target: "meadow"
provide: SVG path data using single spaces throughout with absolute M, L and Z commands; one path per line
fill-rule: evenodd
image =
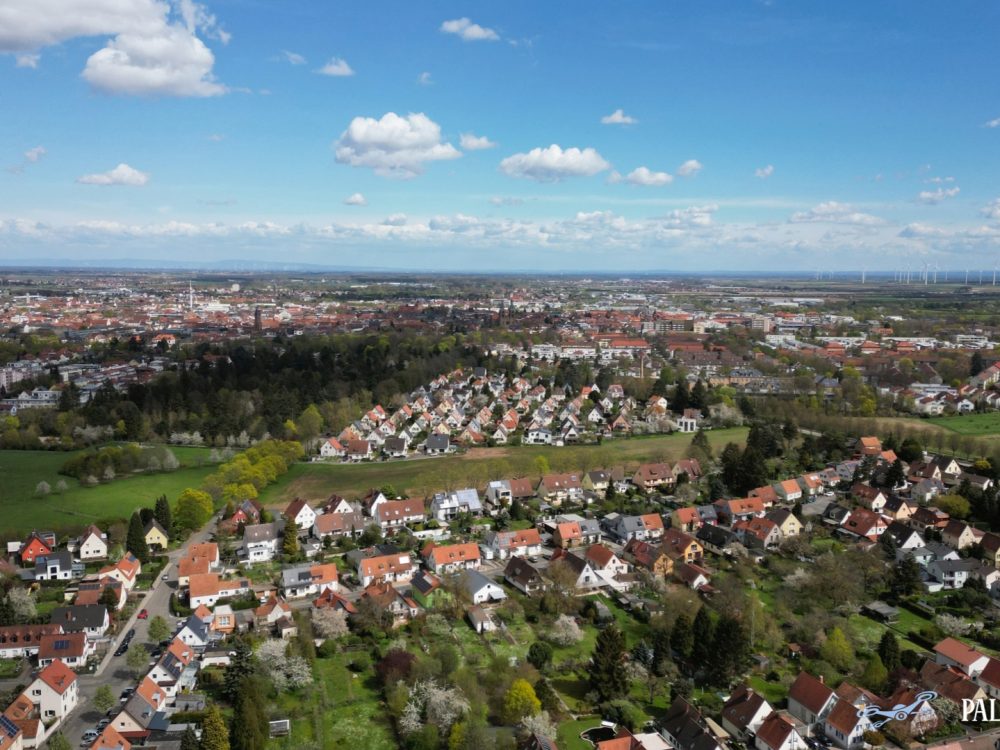
M 261 493 L 260 501 L 266 505 L 280 506 L 298 497 L 314 501 L 324 499 L 334 492 L 352 498 L 362 495 L 372 488 L 391 485 L 401 494 L 426 496 L 440 490 L 472 485 L 482 487 L 491 479 L 525 476 L 538 477 L 540 464 L 547 464 L 551 471 L 582 471 L 619 465 L 632 468 L 645 461 L 674 461 L 685 456 L 691 441 L 691 434 L 671 434 L 605 441 L 602 445 L 554 447 L 539 446 L 475 449 L 466 454 L 358 464 L 314 462 L 295 464 L 287 474 Z M 747 431 L 744 427 L 706 432 L 716 454 L 729 442 L 744 443 Z
M 126 518 L 138 507 L 151 506 L 162 493 L 173 501 L 186 487 L 198 487 L 215 466 L 208 463 L 209 449 L 182 447 L 171 447 L 182 467 L 175 471 L 122 477 L 93 487 L 85 487 L 74 479 L 58 474 L 59 468 L 74 454 L 69 452 L 0 450 L 0 506 L 4 520 L 0 524 L 0 538 L 14 538 L 34 529 L 71 530 L 99 520 Z M 36 497 L 36 487 L 43 480 L 53 489 L 48 496 Z M 59 493 L 56 488 L 61 479 L 67 484 L 66 492 Z

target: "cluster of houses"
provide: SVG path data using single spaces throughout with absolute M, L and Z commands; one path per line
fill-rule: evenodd
M 531 381 L 523 377 L 509 379 L 503 374 L 489 374 L 484 367 L 445 374 L 408 395 L 407 402 L 391 413 L 378 404 L 361 418 L 320 444 L 319 457 L 355 462 L 383 458 L 403 458 L 415 452 L 436 455 L 454 452 L 460 446 L 505 445 L 518 438 L 523 444 L 563 446 L 584 440 L 631 433 L 640 421 L 649 430 L 695 432 L 704 420 L 699 410 L 687 409 L 674 415 L 663 396 L 653 396 L 643 405 L 627 395 L 620 384 L 610 384 L 603 393 L 597 385 L 585 386 L 577 393 L 546 386 L 541 380 Z

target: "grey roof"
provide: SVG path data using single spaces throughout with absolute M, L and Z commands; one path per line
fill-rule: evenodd
M 450 437 L 446 435 L 440 435 L 436 434 L 428 437 L 425 443 L 425 448 L 428 450 L 447 450 L 450 446 Z
M 277 520 L 271 523 L 248 525 L 244 528 L 244 542 L 262 542 L 275 540 L 280 536 L 284 526 L 284 520 Z
M 306 564 L 282 570 L 282 587 L 291 587 L 309 584 L 312 579 L 312 564 Z
M 726 528 L 709 524 L 705 524 L 699 528 L 695 535 L 696 539 L 718 548 L 722 548 L 736 541 L 736 535 L 730 530 Z
M 209 639 L 209 631 L 208 627 L 204 621 L 195 615 L 190 615 L 184 624 L 184 627 L 188 629 L 202 641 L 206 643 Z
M 102 627 L 106 621 L 107 615 L 107 610 L 105 606 L 98 604 L 92 605 L 69 605 L 53 609 L 50 615 L 50 623 L 62 625 L 65 631 L 70 632 Z
M 499 588 L 498 584 L 481 573 L 474 570 L 465 570 L 460 584 L 465 592 L 472 596 L 484 588 L 491 585 Z

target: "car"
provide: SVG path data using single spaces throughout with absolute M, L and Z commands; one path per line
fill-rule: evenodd
M 83 735 L 83 740 L 88 741 L 86 740 L 92 741 L 98 737 L 99 731 L 92 729 L 88 729 L 90 730 L 85 731 Z
M 128 644 L 122 644 L 115 650 L 114 655 L 115 657 L 119 657 L 125 654 L 128 648 Z
M 126 640 L 131 641 L 134 637 L 136 633 L 135 629 L 134 628 L 130 628 L 126 635 Z
M 96 726 L 96 730 L 99 731 L 103 730 L 105 728 L 111 723 L 110 718 L 106 718 L 99 721 Z
M 135 688 L 130 687 L 123 690 L 120 695 L 120 702 L 126 702 L 132 695 L 135 691 Z
M 144 609 L 140 610 L 140 611 L 137 616 L 137 619 L 144 620 L 148 619 L 149 613 L 148 615 L 148 610 L 144 608 Z
M 161 580 L 164 581 L 168 581 L 169 579 L 169 574 L 166 573 L 161 576 Z

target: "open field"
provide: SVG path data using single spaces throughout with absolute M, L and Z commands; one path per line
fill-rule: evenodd
M 607 441 L 600 446 L 570 446 L 566 447 L 528 446 L 476 450 L 472 455 L 419 458 L 387 462 L 355 464 L 304 463 L 293 466 L 287 474 L 262 492 L 260 499 L 265 505 L 282 505 L 297 497 L 312 500 L 324 499 L 333 492 L 351 497 L 362 495 L 371 488 L 391 484 L 398 492 L 425 496 L 442 489 L 468 485 L 483 486 L 490 479 L 519 476 L 539 476 L 538 459 L 543 456 L 553 471 L 578 471 L 622 464 L 633 466 L 643 461 L 662 460 L 673 461 L 683 457 L 691 441 L 691 435 L 673 434 Z M 746 435 L 745 427 L 707 432 L 714 451 L 719 452 L 728 441 L 742 444 Z
M 1000 436 L 1000 412 L 988 412 L 976 414 L 960 415 L 936 418 L 925 420 L 928 424 L 943 428 L 964 435 L 970 435 L 979 437 L 988 436 Z
M 36 528 L 58 529 L 75 528 L 100 519 L 127 517 L 137 507 L 151 505 L 161 493 L 173 500 L 187 487 L 198 487 L 214 467 L 207 463 L 208 450 L 197 448 L 173 448 L 183 467 L 171 473 L 143 474 L 119 479 L 94 487 L 83 487 L 73 478 L 60 475 L 57 471 L 74 453 L 47 451 L 0 451 L 0 500 L 3 510 L 2 534 L 13 537 Z M 36 487 L 43 480 L 53 489 L 47 497 L 35 497 Z M 69 486 L 65 493 L 60 494 L 54 489 L 61 479 Z

